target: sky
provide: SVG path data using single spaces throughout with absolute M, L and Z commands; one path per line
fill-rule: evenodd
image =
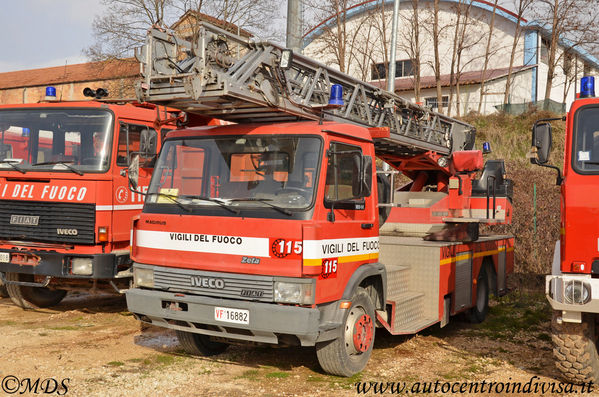
M 0 38 L 0 46 L 3 50 L 0 54 L 0 73 L 11 71 L 58 66 L 69 65 L 86 62 L 86 58 L 81 51 L 93 43 L 92 30 L 91 26 L 95 15 L 102 13 L 103 7 L 98 0 L 3 0 L 0 15 L 0 24 L 2 31 Z

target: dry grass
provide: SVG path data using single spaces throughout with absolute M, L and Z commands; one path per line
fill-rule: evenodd
M 556 177 L 555 171 L 533 165 L 525 157 L 531 146 L 531 128 L 537 119 L 560 117 L 548 112 L 536 112 L 515 116 L 501 114 L 486 116 L 469 116 L 465 120 L 477 127 L 477 146 L 481 146 L 483 141 L 490 141 L 493 152 L 487 158 L 505 158 L 508 177 L 515 182 L 513 202 L 514 211 L 512 225 L 503 226 L 492 228 L 498 232 L 510 232 L 516 236 L 515 260 L 515 272 L 523 274 L 550 274 L 555 241 L 559 240 L 560 218 L 560 202 L 559 187 L 555 185 Z M 553 130 L 553 149 L 550 157 L 551 163 L 562 168 L 563 164 L 565 123 L 561 121 L 552 122 Z M 534 194 L 536 184 L 536 232 L 535 229 L 535 217 Z

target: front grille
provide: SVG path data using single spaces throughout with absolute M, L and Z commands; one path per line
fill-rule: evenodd
M 154 288 L 163 289 L 173 292 L 181 291 L 199 295 L 226 298 L 258 301 L 265 302 L 273 302 L 274 278 L 269 276 L 241 275 L 225 273 L 207 272 L 169 268 L 154 268 Z M 215 288 L 198 286 L 203 278 Z
M 65 243 L 94 244 L 95 240 L 94 230 L 95 226 L 95 204 L 45 202 L 6 200 L 0 200 L 0 239 L 15 239 L 29 241 L 35 241 Z M 26 225 L 10 224 L 12 215 L 29 216 L 39 216 L 38 225 Z M 73 230 L 77 231 L 75 236 Z M 59 234 L 60 230 L 64 234 Z

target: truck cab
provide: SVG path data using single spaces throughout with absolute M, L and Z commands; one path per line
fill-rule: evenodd
M 126 171 L 132 156 L 141 154 L 140 189 L 146 190 L 162 135 L 175 128 L 175 124 L 156 125 L 156 107 L 94 101 L 64 102 L 54 101 L 35 104 L 0 105 L 0 277 L 14 303 L 24 308 L 48 307 L 57 304 L 70 289 L 119 291 L 127 287 L 131 278 L 129 252 L 130 219 L 142 209 L 143 195 L 129 191 Z

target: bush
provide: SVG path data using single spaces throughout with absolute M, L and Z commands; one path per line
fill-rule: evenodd
M 483 141 L 489 141 L 494 152 L 488 155 L 487 158 L 505 158 L 508 177 L 514 181 L 513 214 L 512 224 L 493 227 L 489 228 L 495 233 L 510 233 L 516 236 L 515 251 L 515 273 L 534 274 L 550 274 L 554 247 L 560 233 L 560 188 L 555 185 L 556 171 L 531 164 L 525 157 L 531 146 L 531 129 L 536 119 L 560 117 L 545 111 L 514 116 L 500 113 L 488 116 L 468 116 L 465 120 L 477 127 L 477 146 L 481 146 Z M 550 162 L 563 168 L 565 122 L 553 122 L 553 148 Z M 534 191 L 536 183 L 536 232 L 535 225 Z

